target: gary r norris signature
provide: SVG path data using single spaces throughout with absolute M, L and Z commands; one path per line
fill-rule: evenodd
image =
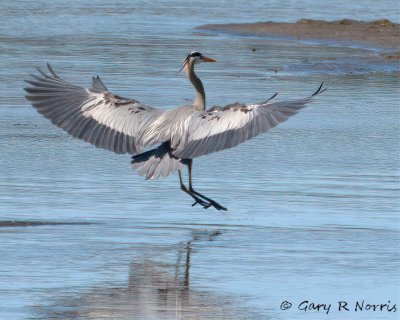
M 386 303 L 373 303 L 363 300 L 359 300 L 350 302 L 346 301 L 338 301 L 334 304 L 330 303 L 316 303 L 308 300 L 304 300 L 294 306 L 299 310 L 305 312 L 323 312 L 327 314 L 333 311 L 342 312 L 384 312 L 393 313 L 397 312 L 397 308 L 396 303 L 392 303 L 389 299 Z M 282 301 L 280 308 L 282 310 L 287 310 L 292 309 L 293 303 L 286 301 Z

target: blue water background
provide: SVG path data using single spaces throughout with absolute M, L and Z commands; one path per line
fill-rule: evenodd
M 0 220 L 30 220 L 90 223 L 86 224 L 0 228 L 0 319 L 86 319 L 113 318 L 100 307 L 107 305 L 116 319 L 135 319 L 137 310 L 115 297 L 110 290 L 123 290 L 142 261 L 151 261 L 153 265 L 173 264 L 181 253 L 183 244 L 191 241 L 190 288 L 192 296 L 203 297 L 203 303 L 189 312 L 193 318 L 208 305 L 216 304 L 215 319 L 349 319 L 395 319 L 398 314 L 383 312 L 307 312 L 296 309 L 299 302 L 331 303 L 335 309 L 337 301 L 383 303 L 399 303 L 399 140 L 400 124 L 399 63 L 380 58 L 381 50 L 365 46 L 240 36 L 206 32 L 194 28 L 205 23 L 253 22 L 270 20 L 292 22 L 302 18 L 331 20 L 345 18 L 368 20 L 385 18 L 400 22 L 398 1 L 208 1 L 116 1 L 110 4 L 100 1 L 1 1 L 0 10 Z M 184 58 L 190 50 L 198 50 L 216 59 L 218 63 L 198 66 L 198 73 L 205 85 L 209 105 L 223 105 L 234 101 L 257 102 L 279 91 L 278 100 L 309 96 L 323 80 L 330 89 L 304 111 L 267 134 L 261 135 L 235 148 L 196 159 L 194 163 L 194 182 L 197 189 L 214 198 L 230 210 L 223 213 L 191 206 L 192 200 L 179 190 L 177 175 L 158 181 L 145 181 L 131 170 L 129 156 L 114 154 L 73 139 L 41 117 L 24 99 L 24 80 L 35 68 L 50 61 L 60 75 L 75 83 L 87 86 L 92 75 L 100 75 L 112 92 L 161 108 L 173 108 L 193 100 L 193 90 L 183 74 L 176 75 Z M 151 316 L 137 315 L 137 319 L 182 319 L 179 307 L 172 313 L 158 313 L 150 306 L 143 307 Z M 292 310 L 282 311 L 279 306 L 284 299 L 293 302 Z

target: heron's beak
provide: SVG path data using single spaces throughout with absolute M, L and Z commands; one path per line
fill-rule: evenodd
M 202 56 L 204 62 L 216 62 L 216 60 L 205 56 Z

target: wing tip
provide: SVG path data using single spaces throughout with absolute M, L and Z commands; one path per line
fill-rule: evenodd
M 324 92 L 329 88 L 327 87 L 323 88 L 324 82 L 323 80 L 322 82 L 318 88 L 311 96 L 312 97 L 316 96 L 323 93 Z
M 277 92 L 275 93 L 271 96 L 271 97 L 266 100 L 263 101 L 259 103 L 256 104 L 260 105 L 264 105 L 266 104 L 273 99 L 278 95 L 278 92 Z
M 46 64 L 47 68 L 51 75 L 51 76 L 49 75 L 39 67 L 37 66 L 35 67 L 38 72 L 45 78 L 50 79 L 60 79 L 60 78 L 54 71 L 49 62 L 46 62 Z M 32 74 L 31 75 L 32 77 L 36 78 L 38 77 Z
M 51 66 L 49 62 L 46 62 L 47 67 L 50 72 L 56 79 L 60 79 L 60 78 L 55 72 Z

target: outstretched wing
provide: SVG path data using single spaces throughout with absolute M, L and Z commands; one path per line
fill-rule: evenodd
M 176 145 L 173 154 L 178 157 L 189 159 L 204 155 L 221 150 L 233 147 L 263 132 L 266 132 L 300 111 L 308 103 L 312 101 L 314 96 L 321 93 L 327 89 L 322 89 L 323 82 L 316 92 L 308 98 L 290 101 L 273 103 L 269 102 L 275 95 L 268 100 L 258 104 L 248 105 L 237 103 L 231 104 L 222 108 L 218 107 L 214 107 L 207 111 L 198 112 L 191 117 L 189 122 L 186 127 L 186 136 L 183 143 Z
M 87 89 L 69 83 L 59 77 L 48 64 L 49 75 L 39 69 L 40 76 L 32 75 L 33 79 L 25 81 L 31 85 L 24 89 L 27 93 L 26 97 L 37 110 L 54 124 L 66 131 L 74 137 L 81 139 L 99 147 L 118 153 L 125 153 L 136 154 L 142 152 L 142 146 L 137 143 L 137 138 L 140 134 L 141 129 L 163 112 L 163 111 L 146 106 L 135 100 L 120 97 L 109 92 L 99 77 L 93 77 L 91 87 Z

